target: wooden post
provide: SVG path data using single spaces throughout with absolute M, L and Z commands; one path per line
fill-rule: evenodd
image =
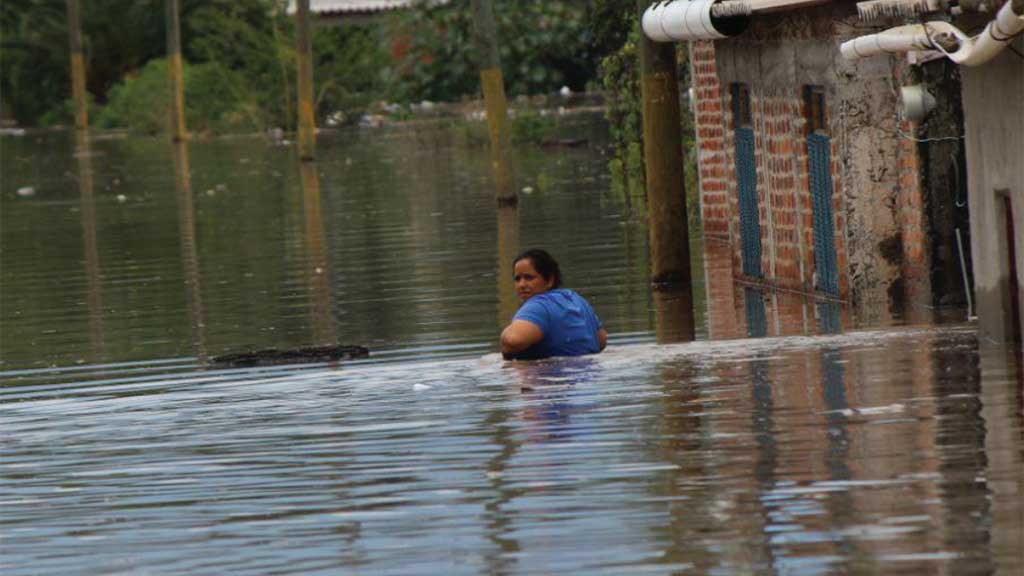
M 180 11 L 179 0 L 166 0 L 166 38 L 171 96 L 170 117 L 172 139 L 177 142 L 187 139 L 187 133 L 185 117 L 183 66 L 181 53 L 180 34 Z
M 88 118 L 86 94 L 86 73 L 81 34 L 79 0 L 67 0 L 67 20 L 69 35 L 70 61 L 71 69 L 72 94 L 75 111 L 75 127 L 79 130 L 84 130 L 88 128 Z
M 695 325 L 691 290 L 687 289 L 680 290 L 656 290 L 652 292 L 655 310 L 656 328 L 656 343 L 663 344 L 694 341 L 695 337 Z
M 642 33 L 639 47 L 640 57 L 644 151 L 650 242 L 651 279 L 655 289 L 663 289 L 691 291 L 691 280 L 684 182 L 684 172 L 675 46 L 669 43 L 655 44 Z M 648 0 L 638 0 L 639 15 L 652 3 Z
M 496 189 L 496 197 L 499 205 L 513 205 L 517 203 L 517 195 L 512 185 L 511 171 L 508 164 L 507 143 L 507 103 L 500 60 L 496 27 L 494 18 L 492 0 L 471 0 L 471 5 L 474 27 L 474 42 L 479 58 L 479 71 L 490 137 L 492 166 L 495 177 Z
M 300 159 L 304 161 L 312 161 L 315 156 L 315 131 L 311 36 L 309 12 L 309 0 L 296 0 L 296 45 L 298 61 L 298 71 L 297 75 L 298 89 L 298 140 Z

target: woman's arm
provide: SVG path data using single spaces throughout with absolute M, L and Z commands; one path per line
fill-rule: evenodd
M 598 330 L 597 334 L 597 338 L 599 345 L 599 350 L 604 350 L 607 344 L 607 339 L 608 335 L 606 330 L 603 327 Z
M 500 340 L 501 352 L 506 358 L 510 355 L 522 352 L 543 339 L 544 335 L 541 329 L 535 324 L 531 322 L 517 319 L 512 321 L 502 332 Z

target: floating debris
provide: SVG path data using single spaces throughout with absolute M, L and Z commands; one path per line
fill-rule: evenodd
M 363 346 L 353 345 L 344 345 L 338 346 L 330 345 L 298 348 L 286 350 L 268 349 L 252 352 L 235 353 L 214 357 L 210 362 L 215 365 L 237 367 L 264 366 L 285 364 L 326 362 L 369 357 L 369 350 Z

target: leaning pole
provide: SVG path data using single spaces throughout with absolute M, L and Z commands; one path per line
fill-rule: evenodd
M 494 17 L 492 0 L 470 0 L 474 27 L 474 42 L 479 60 L 479 71 L 484 99 L 491 146 L 491 157 L 496 186 L 496 196 L 499 206 L 516 205 L 517 196 L 512 184 L 511 172 L 508 161 L 506 124 L 507 118 L 507 103 L 500 60 L 496 27 Z
M 86 82 L 84 57 L 82 47 L 82 39 L 80 25 L 80 11 L 79 0 L 67 0 L 67 21 L 69 36 L 70 60 L 73 103 L 75 114 L 75 127 L 79 130 L 84 130 L 88 128 L 88 116 L 85 84 Z
M 648 209 L 651 280 L 655 290 L 691 293 L 691 281 L 686 208 L 678 83 L 676 69 L 676 52 L 674 44 L 653 42 L 641 33 L 639 48 L 640 60 L 644 155 Z M 650 0 L 638 0 L 638 13 L 640 18 L 650 4 Z
M 298 85 L 298 144 L 300 159 L 304 161 L 312 161 L 315 156 L 315 132 L 313 90 L 312 50 L 309 11 L 309 0 L 296 0 L 296 45 L 298 61 L 297 81 Z
M 185 140 L 187 136 L 184 107 L 184 84 L 180 37 L 180 9 L 179 0 L 166 0 L 166 40 L 171 96 L 170 118 L 172 139 L 176 142 Z

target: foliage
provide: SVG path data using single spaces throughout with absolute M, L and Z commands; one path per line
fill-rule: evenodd
M 152 61 L 136 75 L 127 78 L 111 90 L 108 104 L 101 112 L 94 123 L 101 128 L 114 128 L 118 127 L 129 128 L 139 133 L 154 134 L 166 131 L 168 127 L 169 92 L 168 65 L 166 60 L 161 59 Z
M 563 85 L 580 92 L 597 69 L 590 55 L 590 34 L 586 26 L 585 11 L 578 2 L 534 0 L 494 0 L 494 8 L 499 50 L 506 90 L 511 95 L 555 92 Z M 408 40 L 408 48 L 398 54 L 399 60 L 389 76 L 398 101 L 453 101 L 479 92 L 478 68 L 472 35 L 473 27 L 469 0 L 454 0 L 445 6 L 425 6 L 420 11 L 401 14 L 393 18 L 389 26 L 392 36 Z
M 190 130 L 219 130 L 292 125 L 294 116 L 296 61 L 293 19 L 284 12 L 284 0 L 186 0 L 182 2 L 181 27 L 183 60 L 194 65 L 185 91 Z M 20 3 L 0 2 L 0 23 L 4 39 L 0 56 L 4 112 L 27 124 L 69 120 L 65 102 L 70 96 L 65 0 L 29 0 Z M 148 64 L 165 55 L 164 0 L 94 0 L 83 13 L 82 28 L 87 66 L 87 88 L 101 107 L 114 99 L 138 101 L 140 93 L 167 100 L 157 93 L 161 80 Z M 322 116 L 339 110 L 351 116 L 382 96 L 386 59 L 375 27 L 314 27 L 314 79 L 318 88 L 317 101 Z M 103 125 L 131 126 L 146 132 L 157 130 L 163 120 L 117 103 L 103 114 Z M 241 107 L 228 113 L 215 99 Z M 218 73 L 223 84 L 216 83 Z
M 27 0 L 23 2 L 0 2 L 0 78 L 0 92 L 2 96 L 4 116 L 10 115 L 34 123 L 47 112 L 53 110 L 52 118 L 59 117 L 65 101 L 70 98 L 69 59 L 65 21 L 65 2 L 61 0 Z
M 267 126 L 286 126 L 293 115 L 292 104 L 295 100 L 295 52 L 291 19 L 283 12 L 283 3 L 267 0 L 214 0 L 200 4 L 182 16 L 183 58 L 194 64 L 211 64 L 222 70 L 235 72 L 238 89 L 245 91 L 248 96 L 241 100 L 247 106 L 260 112 L 260 123 Z M 190 107 L 194 104 L 186 96 L 186 106 Z
M 632 0 L 594 0 L 589 13 L 590 26 L 594 32 L 594 52 L 602 55 L 599 71 L 605 97 L 612 149 L 608 166 L 614 187 L 631 199 L 636 198 L 642 201 L 645 197 L 645 181 L 639 59 L 640 30 L 636 2 Z M 696 177 L 696 155 L 693 150 L 694 136 L 692 116 L 689 107 L 684 104 L 680 108 L 685 170 L 685 187 L 688 201 L 691 231 L 700 229 L 699 208 L 699 193 Z M 686 95 L 690 84 L 686 46 L 681 44 L 676 47 L 679 92 Z
M 3 41 L 0 51 L 0 66 L 4 71 L 0 84 L 5 100 L 5 110 L 21 120 L 34 123 L 46 113 L 60 107 L 70 95 L 68 33 L 65 0 L 24 0 L 19 2 L 0 2 L 0 31 Z M 100 105 L 105 103 L 108 90 L 125 75 L 164 51 L 163 34 L 164 0 L 92 0 L 82 5 L 81 26 L 87 68 L 86 87 Z M 60 117 L 57 110 L 50 117 Z
M 609 162 L 613 185 L 631 197 L 644 197 L 645 181 L 642 150 L 642 116 L 640 96 L 638 51 L 639 31 L 635 25 L 630 35 L 619 49 L 602 59 L 600 69 L 606 104 L 605 116 L 608 120 L 612 150 L 612 157 Z
M 313 50 L 315 65 L 316 107 L 322 117 L 340 111 L 348 119 L 353 119 L 370 107 L 373 102 L 383 97 L 388 57 L 382 46 L 377 29 L 371 26 L 348 26 L 317 29 L 313 39 Z
M 469 0 L 455 0 L 448 4 L 399 13 L 361 25 L 313 27 L 314 71 L 318 114 L 321 118 L 339 112 L 351 120 L 374 102 L 454 101 L 479 93 L 479 79 L 472 45 Z M 286 0 L 181 0 L 182 54 L 196 87 L 185 87 L 190 130 L 223 130 L 278 126 L 290 129 L 294 122 L 296 61 L 293 18 L 285 13 Z M 146 68 L 151 61 L 165 57 L 164 0 L 92 0 L 83 8 L 81 25 L 87 69 L 87 88 L 97 106 L 111 109 L 89 117 L 103 117 L 103 125 L 130 125 L 145 131 L 155 131 L 161 122 L 119 102 L 140 100 L 140 93 L 158 97 L 159 74 Z M 495 8 L 506 87 L 510 95 L 553 92 L 566 84 L 575 91 L 581 91 L 596 77 L 598 46 L 586 22 L 591 2 L 530 0 L 495 0 Z M 23 0 L 0 3 L 0 60 L 3 115 L 28 125 L 69 120 L 66 103 L 70 97 L 69 64 L 65 0 Z M 220 104 L 241 107 L 228 113 Z M 222 87 L 213 81 L 221 73 Z
M 185 98 L 188 103 L 186 119 L 189 130 L 196 132 L 223 132 L 255 129 L 263 125 L 263 115 L 246 89 L 244 78 L 237 72 L 225 69 L 219 63 L 209 62 L 201 65 L 184 65 Z M 96 118 L 96 125 L 101 128 L 127 128 L 142 134 L 156 134 L 168 131 L 170 114 L 170 91 L 167 59 L 151 60 L 137 75 L 130 76 L 111 90 L 109 101 Z
M 557 128 L 557 123 L 554 117 L 545 115 L 532 111 L 527 111 L 512 118 L 510 122 L 509 138 L 512 144 L 540 144 L 554 139 Z
M 73 123 L 75 119 L 75 107 L 74 102 L 70 97 L 45 112 L 39 118 L 38 125 L 47 127 L 69 125 Z M 96 103 L 91 93 L 86 92 L 86 101 L 87 115 L 90 121 L 94 121 L 96 117 L 102 109 Z

